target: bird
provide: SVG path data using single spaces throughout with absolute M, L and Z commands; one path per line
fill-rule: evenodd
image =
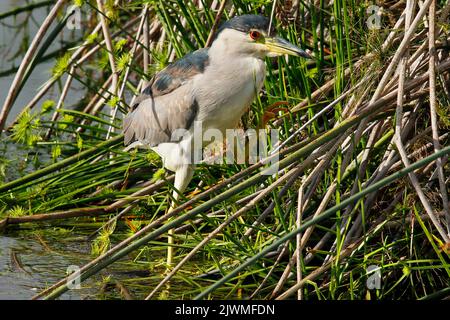
M 210 130 L 219 130 L 222 134 L 228 129 L 236 128 L 241 118 L 262 88 L 266 73 L 265 58 L 283 55 L 289 55 L 306 58 L 312 58 L 307 52 L 275 34 L 273 21 L 264 15 L 245 14 L 231 18 L 220 25 L 216 32 L 210 47 L 202 48 L 188 54 L 172 63 L 154 75 L 134 102 L 130 112 L 123 119 L 124 142 L 126 151 L 134 148 L 151 149 L 159 155 L 166 169 L 175 173 L 174 188 L 169 212 L 175 208 L 180 195 L 184 192 L 194 175 L 195 163 L 193 156 L 197 150 L 205 147 L 209 143 L 202 141 L 199 147 L 194 147 L 195 136 L 194 131 L 195 123 L 201 123 L 203 132 Z M 169 234 L 167 264 L 172 264 L 172 238 Z

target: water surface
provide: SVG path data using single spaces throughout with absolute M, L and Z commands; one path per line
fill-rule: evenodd
M 89 242 L 81 241 L 83 235 L 79 235 L 78 239 L 69 231 L 62 229 L 46 227 L 50 230 L 43 231 L 28 229 L 16 231 L 9 231 L 5 234 L 0 234 L 0 299 L 29 299 L 40 290 L 64 277 L 68 266 L 75 265 L 82 265 L 92 259 Z M 40 24 L 46 17 L 49 8 L 41 8 L 33 11 L 31 15 L 26 13 L 0 20 L 0 72 L 19 66 L 25 52 L 19 49 L 24 45 L 24 36 L 28 36 L 28 43 L 31 43 L 33 37 L 36 33 Z M 8 123 L 12 122 L 23 108 L 34 96 L 42 85 L 49 79 L 55 59 L 51 59 L 36 66 L 22 91 L 18 97 L 8 117 Z M 24 157 L 25 151 L 21 151 L 21 146 L 6 142 L 3 135 L 1 143 L 1 156 L 11 160 L 11 164 L 7 168 L 7 180 L 13 180 L 20 175 L 18 167 L 27 161 Z M 2 107 L 15 75 L 14 73 L 0 78 L 0 108 Z M 16 7 L 26 5 L 27 0 L 1 0 L 0 5 L 0 12 L 6 12 Z M 49 48 L 47 53 L 59 49 L 62 41 L 67 41 L 78 34 L 68 30 L 64 30 L 57 41 Z M 89 289 L 80 291 L 71 291 L 62 297 L 67 299 L 89 298 Z M 36 107 L 38 111 L 42 102 L 48 99 L 57 100 L 60 88 L 56 86 L 40 102 Z M 67 105 L 75 105 L 81 96 L 78 92 L 71 90 L 67 98 Z M 91 281 L 86 286 L 95 286 L 95 281 Z

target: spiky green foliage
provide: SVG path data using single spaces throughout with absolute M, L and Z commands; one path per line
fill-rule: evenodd
M 268 177 L 247 165 L 228 164 L 199 166 L 193 181 L 178 203 L 183 207 L 171 219 L 165 220 L 172 193 L 170 174 L 161 169 L 161 162 L 156 153 L 144 151 L 124 152 L 119 132 L 123 113 L 121 100 L 129 104 L 142 79 L 148 80 L 171 60 L 205 45 L 218 8 L 211 8 L 212 1 L 201 2 L 171 0 L 167 1 L 127 1 L 115 6 L 113 1 L 106 1 L 105 8 L 114 48 L 112 52 L 120 86 L 126 81 L 124 97 L 112 95 L 110 61 L 101 31 L 92 34 L 95 23 L 85 23 L 89 28 L 77 45 L 88 39 L 85 53 L 99 44 L 98 50 L 78 66 L 69 92 L 83 92 L 84 98 L 74 105 L 65 102 L 52 121 L 46 112 L 36 115 L 26 112 L 19 118 L 11 136 L 16 144 L 25 143 L 29 157 L 36 154 L 36 143 L 46 156 L 24 176 L 0 187 L 0 202 L 2 217 L 21 207 L 27 214 L 64 212 L 79 213 L 76 218 L 55 220 L 53 224 L 71 224 L 74 230 L 89 230 L 93 255 L 107 254 L 100 262 L 82 274 L 93 276 L 114 262 L 128 260 L 127 268 L 152 270 L 146 278 L 131 278 L 123 283 L 142 299 L 167 276 L 165 256 L 167 230 L 175 227 L 176 265 L 207 237 L 220 228 L 170 280 L 170 289 L 161 287 L 151 298 L 191 298 L 208 292 L 208 297 L 237 299 L 278 297 L 300 283 L 302 299 L 418 299 L 442 294 L 449 287 L 450 261 L 448 246 L 430 219 L 408 177 L 394 176 L 403 167 L 394 144 L 397 78 L 394 74 L 382 94 L 392 94 L 374 105 L 368 104 L 404 36 L 403 26 L 393 29 L 405 6 L 382 1 L 378 4 L 389 9 L 382 17 L 380 29 L 369 30 L 366 23 L 368 3 L 349 1 L 299 2 L 298 8 L 290 7 L 289 2 L 278 1 L 274 13 L 277 34 L 314 53 L 313 61 L 282 57 L 267 60 L 267 73 L 264 89 L 240 123 L 241 128 L 260 127 L 264 119 L 277 116 L 266 125 L 279 131 L 281 141 L 288 141 L 280 158 L 281 171 Z M 411 162 L 421 161 L 434 153 L 431 135 L 427 67 L 429 56 L 416 51 L 427 41 L 425 24 L 419 24 L 408 47 L 411 58 L 407 84 L 419 80 L 418 85 L 407 87 L 404 97 L 403 141 Z M 436 162 L 416 169 L 419 183 L 440 223 L 445 226 L 442 190 L 437 181 Z M 448 69 L 438 71 L 437 111 L 441 148 L 449 146 L 448 125 Z M 273 1 L 234 1 L 223 11 L 224 20 L 231 12 L 272 14 Z M 136 33 L 145 4 L 149 6 L 150 36 L 149 66 L 143 67 L 144 39 Z M 296 229 L 300 213 L 303 224 L 324 211 L 329 215 L 302 232 L 303 239 L 299 250 L 296 238 L 278 244 L 279 239 Z M 61 79 L 71 66 L 70 53 L 58 57 L 52 72 L 53 79 Z M 367 284 L 372 266 L 377 267 L 382 280 L 378 289 L 368 289 Z M 370 195 L 363 193 L 385 177 L 394 177 L 390 184 L 377 187 Z M 443 48 L 438 48 L 437 65 L 441 67 L 449 62 Z M 107 251 L 117 245 L 116 240 L 129 237 L 134 240 L 114 252 Z M 61 287 L 46 292 L 51 299 L 59 296 L 66 288 Z M 440 24 L 437 36 L 439 41 L 445 40 L 446 24 Z M 445 161 L 443 171 L 448 183 L 450 168 Z M 382 46 L 391 31 L 393 42 L 387 47 Z M 253 260 L 256 255 L 271 247 L 271 253 Z M 149 183 L 157 184 L 154 190 L 141 193 Z M 223 283 L 218 281 L 234 270 L 239 270 Z M 341 207 L 349 197 L 358 195 L 357 200 Z M 95 8 L 95 1 L 88 1 L 82 8 Z M 115 141 L 104 144 L 108 131 Z M 124 70 L 130 66 L 130 77 L 124 80 Z M 222 284 L 209 293 L 206 289 L 216 283 Z M 138 50 L 132 55 L 132 46 L 139 39 Z M 438 15 L 443 12 L 443 2 L 438 2 Z M 52 112 L 53 102 L 42 108 Z M 144 242 L 137 236 L 144 229 Z M 309 121 L 299 133 L 293 134 Z
M 68 71 L 71 56 L 70 52 L 68 52 L 64 54 L 64 55 L 57 59 L 57 60 L 52 70 L 52 73 L 54 78 L 58 78 L 62 76 L 64 73 Z
M 40 123 L 40 119 L 34 115 L 29 112 L 24 112 L 19 118 L 17 124 L 13 128 L 13 132 L 11 136 L 12 140 L 29 146 L 33 146 L 42 138 L 39 134 Z

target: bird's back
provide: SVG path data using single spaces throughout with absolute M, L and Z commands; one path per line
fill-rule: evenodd
M 189 129 L 198 112 L 198 105 L 192 93 L 192 79 L 197 75 L 203 73 L 208 64 L 208 49 L 204 48 L 193 52 L 174 62 L 155 75 L 139 97 L 136 100 L 131 112 L 125 116 L 123 123 L 124 138 L 125 146 L 135 141 L 139 141 L 151 147 L 155 146 L 161 143 L 171 141 L 171 136 L 176 129 Z

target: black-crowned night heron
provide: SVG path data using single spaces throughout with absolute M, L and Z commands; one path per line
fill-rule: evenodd
M 135 147 L 152 149 L 159 154 L 166 169 L 175 172 L 174 190 L 173 197 L 176 201 L 186 188 L 193 177 L 194 167 L 192 160 L 194 140 L 194 122 L 200 122 L 203 130 L 218 129 L 225 137 L 225 130 L 235 128 L 241 117 L 248 108 L 262 87 L 265 76 L 265 58 L 286 54 L 307 58 L 311 57 L 306 52 L 283 39 L 272 35 L 272 30 L 269 30 L 270 21 L 267 17 L 256 15 L 241 15 L 228 20 L 220 27 L 210 48 L 199 49 L 174 62 L 155 75 L 143 92 L 137 99 L 132 111 L 124 119 L 124 127 L 125 145 L 129 145 L 128 149 Z M 171 255 L 169 251 L 167 263 L 171 263 Z M 204 147 L 210 142 L 204 142 L 200 147 Z M 173 210 L 175 203 L 173 202 L 169 210 Z

